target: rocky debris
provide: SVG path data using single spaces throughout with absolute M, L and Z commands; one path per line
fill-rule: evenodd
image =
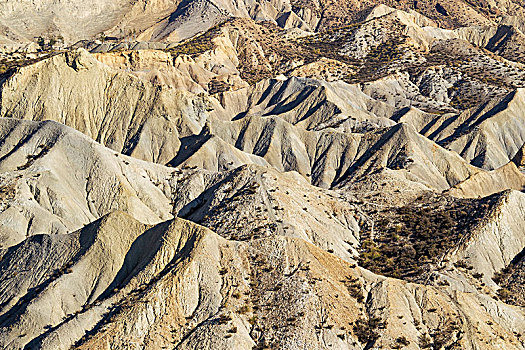
M 244 241 L 267 237 L 283 236 L 298 237 L 314 244 L 346 260 L 353 261 L 359 240 L 359 226 L 357 221 L 361 214 L 358 206 L 352 206 L 338 194 L 322 190 L 312 186 L 299 174 L 292 172 L 281 174 L 275 171 L 255 166 L 244 166 L 228 172 L 207 183 L 201 194 L 191 200 L 175 197 L 177 215 L 210 228 L 223 237 L 237 241 Z M 188 188 L 190 183 L 196 181 L 189 177 L 177 187 Z M 308 191 L 298 190 L 308 188 Z

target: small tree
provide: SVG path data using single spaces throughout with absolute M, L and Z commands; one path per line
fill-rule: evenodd
M 43 48 L 44 50 L 46 43 L 45 45 L 45 41 L 44 37 L 40 36 L 37 39 L 37 43 L 43 51 Z

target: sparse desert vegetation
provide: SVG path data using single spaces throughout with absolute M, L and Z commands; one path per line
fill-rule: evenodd
M 120 4 L 106 0 L 31 1 L 11 0 L 0 4 L 0 349 L 303 349 L 411 349 L 520 350 L 525 348 L 524 296 L 525 206 L 525 64 L 524 2 L 365 0 L 293 0 L 289 3 L 252 1 L 133 1 Z

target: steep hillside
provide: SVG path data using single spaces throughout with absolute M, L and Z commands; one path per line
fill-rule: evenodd
M 132 341 L 147 349 L 166 345 L 190 350 L 206 343 L 210 348 L 233 348 L 296 347 L 307 342 L 318 348 L 358 349 L 369 346 L 390 347 L 431 344 L 442 346 L 475 344 L 486 349 L 519 349 L 520 344 L 516 336 L 503 330 L 498 324 L 507 324 L 522 333 L 524 323 L 512 321 L 521 311 L 500 302 L 493 306 L 504 309 L 503 316 L 495 316 L 474 305 L 485 302 L 477 295 L 459 293 L 449 296 L 446 289 L 421 286 L 379 277 L 348 264 L 301 240 L 287 238 L 259 239 L 248 242 L 229 242 L 204 228 L 181 219 L 166 222 L 153 227 L 141 224 L 125 214 L 116 212 L 74 233 L 64 236 L 41 236 L 30 239 L 10 250 L 3 261 L 15 259 L 20 262 L 20 269 L 2 265 L 2 278 L 17 273 L 10 283 L 24 280 L 23 266 L 35 266 L 33 251 L 45 249 L 47 259 L 38 262 L 38 279 L 20 289 L 18 295 L 4 295 L 4 305 L 16 305 L 2 317 L 3 333 L 1 338 L 4 345 L 64 349 L 71 347 L 82 349 L 123 348 Z M 63 246 L 70 247 L 68 256 L 55 253 Z M 55 303 L 62 304 L 61 310 L 48 308 Z M 95 265 L 101 258 L 105 263 Z
M 178 135 L 200 130 L 206 109 L 206 102 L 203 98 L 148 83 L 127 74 L 114 71 L 96 60 L 83 49 L 50 58 L 20 69 L 3 82 L 1 92 L 2 109 L 0 114 L 4 117 L 37 120 L 54 120 L 77 129 L 99 142 L 117 151 L 146 160 L 163 163 L 171 158 L 179 147 Z M 156 136 L 160 130 L 174 136 L 159 140 Z
M 482 1 L 471 2 L 462 0 L 416 1 L 369 0 L 362 2 L 352 0 L 338 1 L 316 0 L 265 0 L 230 2 L 222 0 L 200 0 L 182 1 L 160 0 L 156 1 L 98 0 L 89 4 L 76 0 L 56 2 L 44 0 L 34 1 L 16 0 L 0 2 L 0 16 L 3 20 L 2 25 L 1 44 L 15 46 L 21 42 L 36 41 L 38 37 L 63 43 L 73 43 L 80 40 L 97 38 L 102 39 L 107 37 L 120 39 L 127 38 L 148 41 L 180 41 L 198 34 L 231 17 L 248 18 L 259 21 L 268 21 L 287 29 L 296 29 L 309 32 L 321 32 L 366 19 L 377 5 L 386 5 L 413 13 L 419 13 L 429 18 L 443 28 L 454 28 L 470 26 L 491 26 L 501 23 L 523 24 L 519 19 L 524 15 L 524 5 L 516 1 L 507 2 L 501 1 L 490 2 Z M 90 20 L 97 17 L 96 23 Z M 509 15 L 517 19 L 509 19 Z
M 521 1 L 260 0 L 250 1 L 201 0 L 97 1 L 0 0 L 0 349 L 310 349 L 314 350 L 431 349 L 525 349 L 525 118 L 525 7 Z

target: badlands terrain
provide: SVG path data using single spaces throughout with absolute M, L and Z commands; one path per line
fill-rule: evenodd
M 365 0 L 149 0 L 0 0 L 0 349 L 339 349 L 343 350 L 388 349 L 525 349 L 525 2 L 517 0 L 419 0 L 415 1 Z

